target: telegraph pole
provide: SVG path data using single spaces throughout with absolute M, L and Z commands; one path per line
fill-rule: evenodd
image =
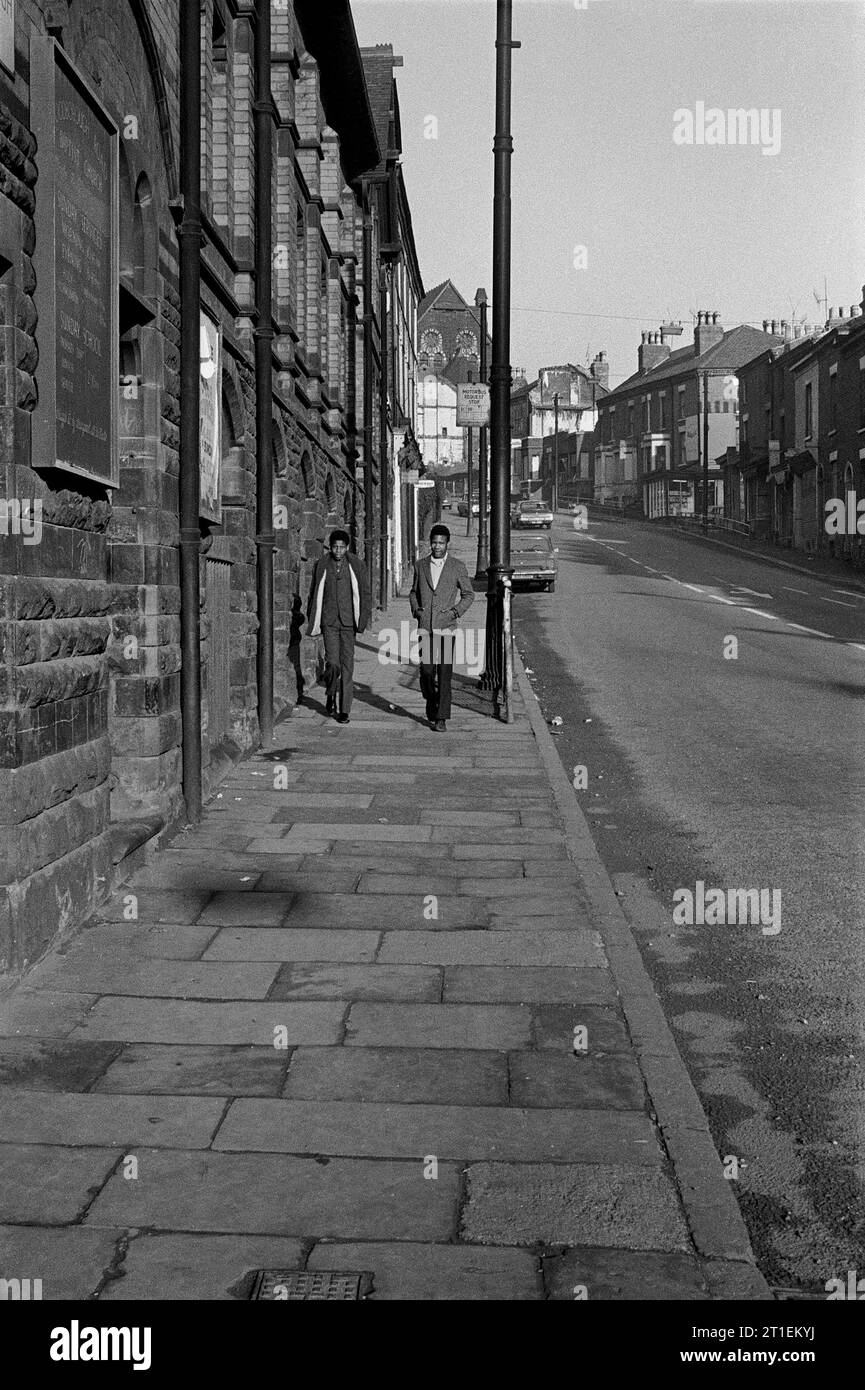
M 555 517 L 558 507 L 559 454 L 558 425 L 558 412 L 559 392 L 554 392 L 554 454 L 552 500 L 552 510 Z
M 496 122 L 494 144 L 493 275 L 493 344 L 490 377 L 491 407 L 491 464 L 490 479 L 491 513 L 486 626 L 486 674 L 493 689 L 499 718 L 511 723 L 512 655 L 509 505 L 510 483 L 510 401 L 511 379 L 510 350 L 511 230 L 511 161 L 513 146 L 511 131 L 511 69 L 512 49 L 521 46 L 512 40 L 512 0 L 497 0 L 496 71 Z
M 709 513 L 708 498 L 709 476 L 709 425 L 708 402 L 708 386 L 709 374 L 705 370 L 703 376 L 703 444 L 702 475 L 703 496 L 702 515 L 702 530 L 704 535 L 708 535 L 708 525 Z

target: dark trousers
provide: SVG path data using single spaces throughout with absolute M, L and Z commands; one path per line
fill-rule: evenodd
M 426 634 L 430 645 L 429 655 L 433 658 L 430 662 L 420 664 L 420 688 L 426 702 L 426 718 L 431 721 L 448 720 L 451 716 L 451 693 L 454 647 L 455 640 L 453 634 Z
M 335 704 L 339 695 L 339 713 L 350 714 L 353 697 L 353 680 L 355 637 L 355 626 L 338 625 L 322 626 L 325 652 L 326 668 L 325 673 L 326 679 L 327 699 Z

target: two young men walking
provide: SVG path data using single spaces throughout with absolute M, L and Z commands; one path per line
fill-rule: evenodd
M 474 592 L 465 564 L 448 553 L 450 533 L 447 527 L 437 523 L 430 532 L 430 554 L 416 562 L 409 598 L 411 611 L 418 624 L 420 639 L 420 683 L 430 727 L 442 733 L 451 714 L 451 690 L 456 626 L 473 601 Z M 338 529 L 329 537 L 329 551 L 316 562 L 309 605 L 311 636 L 323 636 L 326 662 L 326 713 L 348 724 L 353 696 L 354 649 L 356 636 L 364 631 L 370 622 L 371 598 L 365 567 L 349 549 L 349 535 Z

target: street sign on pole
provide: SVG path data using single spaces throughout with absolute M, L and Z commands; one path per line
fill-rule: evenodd
M 490 393 L 488 385 L 481 383 L 458 383 L 457 388 L 457 409 L 456 422 L 458 426 L 476 427 L 488 426 L 490 421 Z

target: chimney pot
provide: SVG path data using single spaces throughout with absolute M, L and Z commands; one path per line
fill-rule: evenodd
M 713 325 L 717 323 L 719 316 L 719 311 L 714 311 L 712 317 L 712 321 Z
M 769 325 L 769 320 L 765 319 L 762 322 L 762 329 L 764 333 L 768 331 Z
M 857 305 L 850 305 L 849 315 L 852 319 L 857 316 Z
M 772 319 L 771 324 L 771 333 L 776 336 L 777 330 L 777 321 Z

